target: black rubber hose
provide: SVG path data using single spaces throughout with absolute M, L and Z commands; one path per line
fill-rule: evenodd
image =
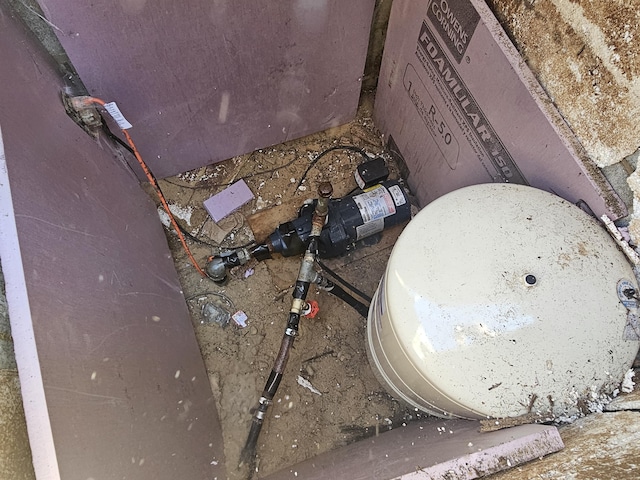
M 255 415 L 252 419 L 250 430 L 244 447 L 241 452 L 239 464 L 239 468 L 245 465 L 249 465 L 251 471 L 254 470 L 257 443 L 263 422 L 263 418 L 257 418 Z
M 293 301 L 280 349 L 271 372 L 258 403 L 258 407 L 255 409 L 249 434 L 241 453 L 239 467 L 248 463 L 253 471 L 255 466 L 256 458 L 257 443 L 264 419 L 269 406 L 272 402 L 284 372 L 288 359 L 290 351 L 298 332 L 300 317 L 300 312 L 306 299 L 313 276 L 315 262 L 318 251 L 318 235 L 325 222 L 328 211 L 328 199 L 331 193 L 331 185 L 321 185 L 318 190 L 322 198 L 318 199 L 318 203 L 312 221 L 312 228 L 308 246 L 302 260 L 293 293 Z
M 253 469 L 256 457 L 257 443 L 266 413 L 276 393 L 284 372 L 288 360 L 289 354 L 299 327 L 300 314 L 294 312 L 290 312 L 286 330 L 281 343 L 280 349 L 269 377 L 266 383 L 257 407 L 254 412 L 250 429 L 246 442 L 241 452 L 239 466 L 247 464 Z M 309 282 L 305 282 L 297 280 L 292 297 L 297 298 L 305 299 L 309 289 Z
M 339 275 L 331 269 L 324 263 L 318 259 L 317 261 L 321 268 L 334 278 L 335 281 L 346 287 L 353 292 L 369 303 L 372 301 L 372 298 L 366 294 L 344 279 Z
M 359 314 L 365 318 L 368 316 L 369 307 L 356 299 L 338 285 L 332 283 L 331 286 L 325 287 L 324 289 L 338 298 L 339 298 L 356 310 Z

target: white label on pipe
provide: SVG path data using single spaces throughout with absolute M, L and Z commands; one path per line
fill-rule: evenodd
M 115 101 L 114 102 L 106 103 L 105 102 L 104 107 L 116 122 L 120 128 L 124 130 L 132 128 L 132 123 L 128 122 L 119 109 Z

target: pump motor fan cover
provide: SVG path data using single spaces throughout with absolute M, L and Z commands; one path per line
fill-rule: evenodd
M 370 307 L 367 326 L 367 350 L 373 371 L 392 395 L 429 414 L 473 419 L 512 417 L 535 411 L 559 417 L 584 414 L 584 408 L 614 393 L 638 352 L 637 319 L 634 315 L 635 299 L 622 303 L 620 286 L 637 291 L 637 282 L 629 263 L 601 225 L 578 207 L 548 192 L 516 184 L 483 184 L 464 188 L 443 196 L 422 209 L 403 231 L 392 251 L 388 265 Z

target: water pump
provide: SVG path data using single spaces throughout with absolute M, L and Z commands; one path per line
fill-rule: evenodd
M 329 200 L 328 220 L 322 229 L 318 242 L 318 253 L 320 258 L 332 258 L 344 254 L 362 244 L 364 240 L 380 232 L 386 228 L 408 221 L 411 216 L 411 206 L 406 191 L 400 183 L 394 180 L 383 180 L 362 190 L 358 190 L 342 198 Z M 258 260 L 269 259 L 274 252 L 286 257 L 304 253 L 312 227 L 312 219 L 317 199 L 302 206 L 296 219 L 282 224 L 271 234 L 265 242 L 252 247 L 227 251 L 211 258 L 206 267 L 207 274 L 215 281 L 221 283 L 226 280 L 226 269 L 247 263 L 252 257 Z

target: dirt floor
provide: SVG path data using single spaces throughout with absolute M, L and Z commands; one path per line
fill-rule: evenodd
M 300 264 L 300 257 L 276 258 L 259 263 L 253 261 L 232 271 L 229 282 L 223 287 L 201 277 L 190 264 L 174 233 L 169 233 L 170 243 L 220 414 L 230 479 L 257 478 L 339 446 L 402 424 L 416 415 L 390 397 L 376 380 L 368 364 L 365 348 L 365 319 L 340 300 L 312 286 L 309 297 L 318 301 L 321 311 L 315 319 L 303 319 L 283 379 L 263 427 L 259 442 L 256 472 L 235 468 L 249 429 L 252 410 L 261 394 L 279 348 L 291 304 L 291 294 Z M 334 151 L 326 155 L 310 170 L 299 188 L 298 183 L 312 160 L 322 151 L 336 145 L 356 145 L 375 155 L 383 153 L 382 139 L 372 124 L 372 99 L 365 97 L 356 120 L 350 124 L 160 181 L 160 185 L 177 219 L 186 230 L 202 242 L 190 242 L 195 258 L 204 266 L 207 257 L 224 249 L 244 245 L 255 239 L 249 226 L 253 224 L 256 238 L 294 217 L 305 199 L 314 197 L 319 181 L 331 180 L 336 198 L 345 195 L 356 187 L 353 172 L 362 159 L 359 154 L 347 151 Z M 379 244 L 357 250 L 343 257 L 325 261 L 328 266 L 367 294 L 372 295 L 383 272 L 394 241 L 402 229 L 397 227 L 386 232 Z M 214 224 L 202 206 L 203 201 L 239 179 L 244 179 L 256 197 L 230 217 Z M 205 318 L 202 308 L 207 303 L 214 303 L 233 313 L 241 309 L 248 317 L 246 328 L 239 328 L 232 320 L 224 329 Z M 397 168 L 390 162 L 391 178 L 398 178 Z

